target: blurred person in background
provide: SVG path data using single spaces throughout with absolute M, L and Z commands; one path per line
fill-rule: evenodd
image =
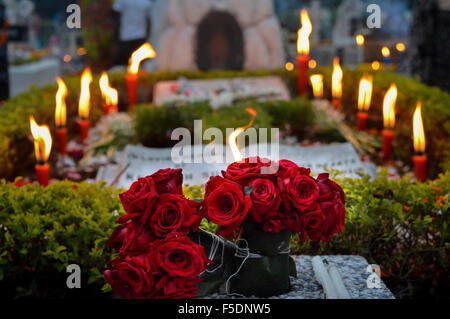
M 113 9 L 120 14 L 120 30 L 119 34 L 120 44 L 117 64 L 122 65 L 127 65 L 132 52 L 136 50 L 140 46 L 147 41 L 149 34 L 151 12 L 153 1 L 151 0 L 116 0 L 113 5 Z

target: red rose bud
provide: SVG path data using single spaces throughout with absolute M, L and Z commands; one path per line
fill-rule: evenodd
M 281 203 L 281 197 L 279 196 L 277 188 L 271 180 L 262 178 L 260 179 L 256 179 L 250 182 L 249 186 L 254 188 L 250 195 L 253 205 L 250 211 L 250 215 L 255 223 L 259 223 L 276 217 L 280 203 Z
M 240 185 L 245 186 L 254 178 L 266 177 L 275 178 L 276 170 L 272 167 L 272 162 L 267 159 L 262 159 L 258 157 L 253 157 L 251 158 L 247 158 L 240 162 L 235 162 L 229 165 L 226 172 L 222 172 L 224 178 L 225 178 L 240 184 Z M 261 170 L 264 169 L 264 171 Z
M 130 219 L 140 218 L 142 223 L 147 223 L 150 216 L 151 211 L 158 197 L 158 194 L 156 190 L 155 184 L 152 178 L 147 177 L 145 178 L 139 178 L 138 181 L 133 183 L 128 191 L 121 194 L 119 196 L 122 202 L 124 208 L 127 214 L 122 216 L 119 220 L 120 224 Z
M 183 195 L 182 188 L 183 180 L 182 169 L 173 169 L 167 168 L 169 169 L 162 169 L 150 176 L 154 180 L 157 191 L 159 195 L 162 195 L 168 193 Z

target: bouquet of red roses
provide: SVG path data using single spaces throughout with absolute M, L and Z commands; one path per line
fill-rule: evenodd
M 299 233 L 302 243 L 308 239 L 328 241 L 333 235 L 342 231 L 345 219 L 345 196 L 340 186 L 328 178 L 328 174 L 320 174 L 316 179 L 310 176 L 310 170 L 298 166 L 291 161 L 283 160 L 276 162 L 255 157 L 230 165 L 221 176 L 211 177 L 205 187 L 205 196 L 201 203 L 186 199 L 182 193 L 182 170 L 165 169 L 135 182 L 128 191 L 120 195 L 126 214 L 119 218 L 118 224 L 107 244 L 117 252 L 117 257 L 108 263 L 104 276 L 116 294 L 130 298 L 191 298 L 223 290 L 227 293 L 237 293 L 245 295 L 270 296 L 287 292 L 290 287 L 289 275 L 296 275 L 295 265 L 289 255 L 291 233 Z M 218 235 L 237 239 L 236 244 L 199 229 L 200 221 L 204 217 L 219 226 Z
M 187 235 L 189 231 L 197 231 L 202 218 L 198 208 L 199 204 L 184 197 L 182 193 L 182 175 L 181 170 L 164 169 L 135 182 L 128 191 L 119 195 L 126 213 L 118 219 L 119 225 L 108 240 L 108 245 L 118 253 L 117 257 L 108 263 L 108 269 L 103 273 L 115 294 L 129 298 L 195 298 L 198 285 L 200 281 L 199 276 L 207 267 L 210 263 L 205 254 L 203 247 L 194 243 Z
M 290 239 L 292 233 L 299 233 L 301 241 L 305 242 L 308 238 L 315 242 L 322 240 L 328 242 L 333 235 L 343 230 L 345 219 L 345 196 L 341 187 L 329 179 L 328 174 L 320 174 L 316 179 L 310 176 L 310 170 L 299 166 L 287 159 L 276 162 L 256 157 L 230 164 L 222 176 L 211 177 L 206 186 L 201 211 L 208 220 L 220 226 L 218 234 L 229 238 L 238 237 L 240 247 L 247 250 L 249 254 L 241 254 L 235 258 L 238 272 L 233 275 L 229 291 L 247 295 L 269 296 L 289 291 L 289 274 L 295 274 L 295 267 L 289 257 Z

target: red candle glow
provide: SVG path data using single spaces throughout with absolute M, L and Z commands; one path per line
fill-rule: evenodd
M 34 142 L 35 154 L 37 162 L 35 166 L 35 170 L 38 181 L 41 186 L 47 186 L 49 182 L 49 166 L 47 161 L 51 152 L 52 140 L 49 127 L 44 125 L 40 126 L 37 124 L 32 116 L 30 116 L 30 127 Z
M 156 53 L 152 47 L 149 43 L 145 43 L 139 48 L 135 51 L 132 54 L 129 61 L 128 71 L 126 77 L 128 97 L 128 103 L 131 108 L 137 103 L 137 92 L 138 74 L 140 65 L 143 60 L 152 58 L 156 57 Z
M 366 127 L 366 123 L 368 116 L 368 109 L 369 111 L 371 101 L 373 84 L 372 83 L 372 76 L 364 74 L 360 81 L 359 88 L 358 102 L 357 125 L 357 129 L 360 131 L 364 131 Z
M 305 95 L 307 86 L 307 76 L 310 46 L 309 41 L 309 37 L 312 31 L 312 25 L 310 20 L 306 9 L 302 9 L 300 15 L 301 23 L 302 27 L 298 30 L 297 49 L 298 54 L 297 58 L 298 78 L 297 76 L 298 86 L 298 95 Z
M 421 111 L 422 104 L 418 102 L 413 118 L 413 138 L 414 150 L 416 154 L 413 156 L 413 160 L 415 168 L 415 176 L 418 181 L 425 182 L 427 177 L 427 157 L 425 153 L 425 147 L 426 143 Z
M 109 113 L 114 113 L 118 112 L 118 94 L 117 90 L 111 87 L 109 83 L 109 79 L 107 73 L 103 72 L 100 78 L 99 83 L 103 99 L 103 104 L 102 102 L 103 110 L 104 114 L 106 115 Z
M 66 153 L 67 139 L 66 116 L 66 103 L 65 99 L 67 95 L 67 88 L 64 82 L 61 78 L 57 77 L 56 80 L 58 84 L 58 90 L 55 97 L 56 103 L 55 114 L 56 134 L 58 146 L 58 151 L 60 155 L 64 156 Z
M 332 102 L 333 106 L 335 109 L 339 109 L 341 105 L 342 89 L 342 85 L 343 73 L 342 69 L 339 64 L 339 58 L 335 57 L 333 62 L 332 81 Z
M 79 103 L 79 107 L 78 111 L 79 115 L 80 142 L 84 145 L 85 140 L 88 136 L 89 124 L 90 100 L 90 85 L 92 81 L 92 76 L 90 68 L 86 68 L 83 72 L 81 79 L 81 89 Z
M 383 144 L 382 148 L 383 156 L 383 160 L 386 161 L 391 157 L 392 149 L 392 142 L 394 135 L 393 131 L 395 124 L 395 105 L 397 97 L 397 88 L 395 84 L 391 84 L 390 88 L 385 95 L 383 103 L 383 115 L 384 129 L 382 133 Z

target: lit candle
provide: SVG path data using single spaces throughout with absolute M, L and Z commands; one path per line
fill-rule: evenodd
M 66 116 L 66 103 L 65 99 L 67 95 L 68 91 L 66 86 L 64 82 L 61 78 L 57 77 L 56 80 L 58 84 L 58 89 L 55 98 L 56 102 L 55 115 L 56 135 L 58 144 L 58 151 L 61 156 L 64 156 L 66 153 L 67 139 Z
M 246 108 L 246 110 L 252 117 L 248 125 L 239 128 L 233 131 L 230 135 L 228 139 L 229 145 L 229 147 L 232 152 L 233 157 L 235 162 L 240 162 L 243 160 L 243 156 L 239 149 L 237 141 L 238 136 L 250 127 L 252 126 L 257 115 L 257 111 L 251 108 Z
M 425 147 L 426 143 L 421 111 L 422 104 L 418 102 L 413 118 L 413 138 L 414 150 L 416 154 L 413 156 L 413 160 L 415 168 L 415 176 L 418 181 L 425 182 L 427 177 L 427 157 L 425 153 Z
M 297 76 L 298 86 L 298 95 L 305 95 L 307 86 L 307 77 L 309 54 L 310 46 L 309 41 L 309 37 L 312 31 L 312 25 L 310 20 L 306 9 L 302 9 L 300 15 L 301 23 L 302 27 L 298 30 L 297 49 L 298 54 L 297 58 L 298 78 Z
M 90 99 L 90 85 L 92 81 L 92 76 L 90 68 L 86 68 L 83 72 L 81 78 L 81 89 L 79 103 L 79 110 L 78 108 L 79 116 L 80 142 L 83 144 L 88 136 L 89 126 Z
M 359 88 L 358 102 L 357 125 L 357 129 L 360 131 L 364 131 L 366 127 L 366 124 L 368 116 L 368 111 L 370 107 L 372 94 L 372 86 L 373 88 L 372 80 L 372 76 L 364 74 L 360 81 Z
M 37 124 L 32 116 L 30 116 L 30 127 L 34 142 L 35 154 L 37 163 L 35 166 L 35 170 L 38 182 L 42 186 L 47 186 L 49 182 L 49 165 L 47 161 L 51 152 L 52 144 L 52 140 L 49 127 L 44 125 L 40 126 Z
M 339 109 L 341 105 L 342 89 L 342 85 L 343 73 L 342 69 L 339 64 L 339 58 L 335 57 L 333 62 L 332 83 L 332 102 L 333 106 L 335 109 Z
M 135 51 L 132 54 L 130 58 L 126 77 L 128 97 L 128 104 L 131 109 L 137 102 L 137 88 L 139 68 L 142 61 L 148 59 L 156 57 L 156 53 L 152 47 L 149 43 L 145 43 Z
M 387 46 L 383 46 L 385 47 L 382 47 L 381 51 L 383 58 L 383 59 L 385 66 L 385 72 L 386 70 L 387 72 L 390 67 L 391 61 L 390 54 L 390 50 Z
M 383 103 L 383 116 L 384 128 L 382 132 L 382 137 L 383 145 L 382 143 L 383 160 L 388 161 L 391 156 L 392 150 L 392 141 L 394 136 L 395 116 L 395 107 L 397 96 L 397 88 L 395 84 L 391 84 L 390 88 L 385 95 Z
M 103 72 L 100 78 L 99 83 L 103 100 L 102 104 L 103 112 L 106 116 L 109 112 L 114 113 L 118 112 L 118 94 L 117 90 L 111 87 L 109 83 L 109 79 L 107 73 Z
M 313 90 L 314 97 L 317 99 L 321 99 L 323 96 L 323 75 L 319 74 L 314 74 L 310 76 L 310 79 Z

